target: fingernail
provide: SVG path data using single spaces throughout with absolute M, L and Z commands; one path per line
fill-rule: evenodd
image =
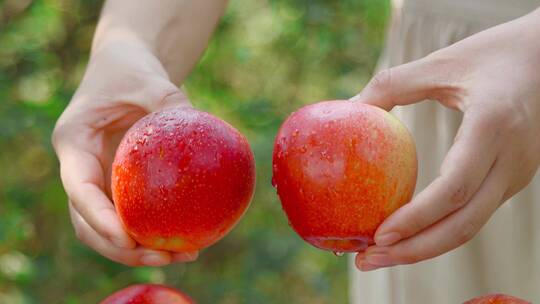
M 198 257 L 198 252 L 189 252 L 185 253 L 186 257 L 191 261 L 193 261 L 197 259 Z
M 156 267 L 163 266 L 169 263 L 168 262 L 168 261 L 161 256 L 157 254 L 149 254 L 142 256 L 141 260 L 140 258 L 141 263 L 148 266 L 152 266 Z
M 175 261 L 180 262 L 190 262 L 195 261 L 198 257 L 198 252 L 186 252 L 184 253 L 178 253 L 173 256 Z
M 380 253 L 376 253 L 374 254 L 370 254 L 366 256 L 366 261 L 370 264 L 375 265 L 379 267 L 384 267 L 392 265 L 392 261 L 389 255 L 388 254 Z
M 392 232 L 384 234 L 383 234 L 379 236 L 375 236 L 375 243 L 379 246 L 388 246 L 393 244 L 399 241 L 401 238 L 400 234 L 396 232 Z

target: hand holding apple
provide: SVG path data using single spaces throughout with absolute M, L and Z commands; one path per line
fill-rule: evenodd
M 189 261 L 198 257 L 196 252 L 173 255 L 165 251 L 153 250 L 142 247 L 136 247 L 136 243 L 124 230 L 110 198 L 110 173 L 115 151 L 123 135 L 133 123 L 148 113 L 170 107 L 191 107 L 189 100 L 175 85 L 170 82 L 164 69 L 154 56 L 145 49 L 124 45 L 117 45 L 103 49 L 94 55 L 89 65 L 86 76 L 71 102 L 57 122 L 53 137 L 53 143 L 60 162 L 62 182 L 69 199 L 69 208 L 72 222 L 77 236 L 81 241 L 107 258 L 128 265 L 150 265 L 155 266 L 167 264 L 173 261 Z
M 501 204 L 525 187 L 532 179 L 540 164 L 540 48 L 538 37 L 540 33 L 540 9 L 528 15 L 477 34 L 419 60 L 380 72 L 354 100 L 389 110 L 396 105 L 404 106 L 428 99 L 438 100 L 442 105 L 465 113 L 453 145 L 442 163 L 439 176 L 408 204 L 399 209 L 380 226 L 375 235 L 375 245 L 357 257 L 357 265 L 362 271 L 399 264 L 410 264 L 435 257 L 451 250 L 469 241 L 489 219 Z M 517 51 L 514 45 L 521 45 Z
M 143 1 L 134 6 L 131 0 L 105 1 L 92 44 L 92 49 L 87 68 L 81 83 L 71 101 L 57 122 L 52 139 L 61 167 L 61 177 L 69 202 L 69 209 L 76 236 L 84 243 L 100 254 L 114 261 L 132 266 L 141 265 L 160 266 L 175 262 L 191 261 L 197 258 L 197 252 L 179 253 L 149 249 L 138 245 L 124 230 L 111 199 L 110 186 L 111 166 L 116 149 L 123 135 L 132 124 L 148 113 L 175 106 L 191 107 L 189 100 L 175 84 L 182 84 L 204 50 L 215 26 L 226 6 L 226 1 Z

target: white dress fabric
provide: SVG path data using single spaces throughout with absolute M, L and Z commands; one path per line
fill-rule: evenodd
M 351 304 L 456 304 L 477 296 L 492 293 L 505 293 L 526 299 L 535 303 L 540 303 L 540 173 L 525 189 L 501 206 L 473 240 L 453 251 L 436 258 L 412 265 L 392 267 L 365 273 L 355 270 L 353 256 L 349 256 L 351 281 L 350 290 Z M 540 6 L 540 0 L 404 0 L 393 3 L 393 15 L 388 34 L 386 46 L 379 64 L 379 70 L 421 58 L 436 50 L 443 48 L 482 30 L 524 15 Z M 443 107 L 435 102 L 425 102 L 415 105 L 397 108 L 393 112 L 409 129 L 413 135 L 418 149 L 419 171 L 416 193 L 426 187 L 438 174 L 440 165 L 454 138 L 461 120 L 461 114 Z

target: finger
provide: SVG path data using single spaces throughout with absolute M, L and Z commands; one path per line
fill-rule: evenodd
M 384 70 L 378 72 L 361 92 L 357 95 L 351 98 L 351 100 L 365 103 L 377 106 L 389 111 L 396 105 L 406 105 L 429 99 L 434 99 L 441 100 L 448 96 L 454 95 L 458 90 L 452 75 L 457 74 L 449 72 L 456 68 L 455 64 L 447 62 L 447 60 L 440 60 L 439 57 L 429 56 L 422 59 Z M 445 103 L 447 106 L 452 104 Z
M 174 107 L 191 107 L 189 100 L 182 90 L 181 91 L 178 87 L 166 80 L 159 80 L 155 86 L 155 92 L 149 95 L 152 99 L 146 107 L 148 111 L 152 112 Z
M 365 272 L 375 270 L 382 267 L 370 264 L 365 258 L 365 252 L 361 252 L 359 253 L 358 253 L 355 259 L 355 264 L 358 269 Z
M 108 240 L 104 238 L 93 229 L 77 211 L 75 208 L 70 208 L 70 215 L 78 238 L 84 243 L 102 255 L 116 262 L 131 266 L 138 266 L 142 265 L 151 266 L 163 266 L 169 264 L 171 261 L 171 256 L 168 252 L 152 250 L 141 247 L 130 249 L 125 249 L 117 247 Z
M 392 246 L 386 247 L 373 246 L 366 250 L 365 260 L 368 264 L 383 267 L 398 264 L 409 264 L 435 257 L 447 252 L 469 241 L 488 220 L 498 207 L 506 190 L 507 178 L 507 171 L 497 162 L 479 191 L 475 195 L 469 204 L 438 223 L 432 226 L 411 238 L 402 241 Z
M 57 147 L 58 154 L 61 166 L 61 175 L 64 186 L 73 206 L 91 227 L 98 233 L 105 238 L 111 241 L 117 246 L 123 248 L 134 248 L 136 245 L 135 241 L 126 233 L 117 215 L 113 204 L 103 191 L 104 182 L 103 171 L 101 164 L 95 156 L 89 152 L 74 148 L 72 145 L 59 143 Z
M 455 142 L 445 158 L 441 167 L 440 176 L 436 179 L 410 202 L 399 209 L 381 224 L 376 233 L 374 239 L 378 246 L 388 246 L 416 234 L 467 204 L 479 188 L 486 177 L 495 160 L 497 151 L 497 136 L 494 130 L 483 125 L 484 118 L 466 113 Z
M 160 106 L 159 104 L 160 109 L 164 109 L 176 107 L 191 107 L 191 104 L 188 99 L 184 93 L 178 90 L 178 91 L 172 93 L 166 96 L 160 101 Z

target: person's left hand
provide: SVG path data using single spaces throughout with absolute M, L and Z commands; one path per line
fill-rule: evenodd
M 52 137 L 53 145 L 58 156 L 60 164 L 61 178 L 68 197 L 69 211 L 76 236 L 85 244 L 108 259 L 130 266 L 163 266 L 172 263 L 194 261 L 197 257 L 199 252 L 187 252 L 179 253 L 151 249 L 137 244 L 125 230 L 117 213 L 111 197 L 111 167 L 117 147 L 126 131 L 138 120 L 150 112 L 159 111 L 171 107 L 191 107 L 191 103 L 182 91 L 171 82 L 165 68 L 154 54 L 147 48 L 134 43 L 114 42 L 102 48 L 91 56 L 85 75 L 71 102 L 58 120 Z
M 375 245 L 356 256 L 357 267 L 364 271 L 395 265 L 414 263 L 441 255 L 469 241 L 488 220 L 501 204 L 526 186 L 534 176 L 540 164 L 540 9 L 526 16 L 477 34 L 419 60 L 380 72 L 354 100 L 371 104 L 390 110 L 396 105 L 408 105 L 427 99 L 438 100 L 442 105 L 464 112 L 463 120 L 453 145 L 444 160 L 438 177 L 409 203 L 400 208 L 379 227 L 375 235 Z

